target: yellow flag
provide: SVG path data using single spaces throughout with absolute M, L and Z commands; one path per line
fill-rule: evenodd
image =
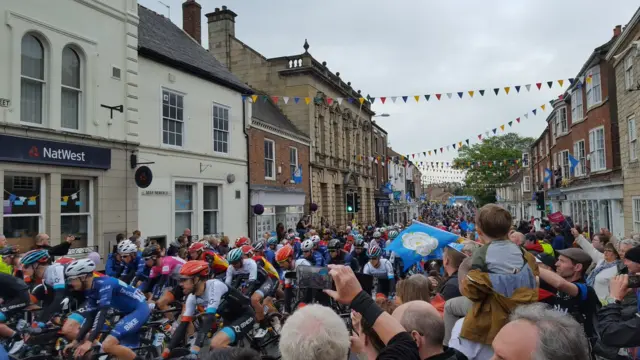
M 308 105 L 310 103 L 311 99 L 310 97 L 305 97 L 305 103 Z
M 468 92 L 471 98 L 472 96 L 473 98 L 474 92 L 474 91 L 468 91 Z
M 502 125 L 501 124 L 500 129 L 504 131 L 504 127 L 506 126 Z
M 459 148 L 463 147 L 462 146 L 462 142 L 457 143 L 459 144 Z
M 592 81 L 592 77 L 591 75 L 586 78 L 586 81 L 589 85 Z
M 417 102 L 419 102 L 420 96 L 419 95 L 415 95 L 414 98 L 416 101 Z
M 360 97 L 359 100 L 360 104 L 364 104 L 362 103 L 366 100 L 362 97 Z
M 508 95 L 510 88 L 511 87 L 505 87 L 504 89 L 507 95 Z
M 564 80 L 558 80 L 559 85 L 562 87 L 564 82 Z
M 257 101 L 258 95 L 252 95 L 251 97 L 253 102 L 256 103 Z
M 32 201 L 36 201 L 37 196 L 33 196 L 28 198 L 30 199 L 28 200 Z
M 541 105 L 541 109 L 544 111 L 545 111 L 546 104 L 542 104 L 544 105 Z
M 431 156 L 431 151 L 428 151 L 429 156 Z
M 62 198 L 64 202 L 67 202 L 69 198 L 69 196 L 63 196 Z

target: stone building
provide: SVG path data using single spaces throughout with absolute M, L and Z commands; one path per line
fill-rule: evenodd
M 235 37 L 235 13 L 224 6 L 206 15 L 208 23 L 209 51 L 229 70 L 257 91 L 276 96 L 283 112 L 301 132 L 311 140 L 310 154 L 311 192 L 310 202 L 318 205 L 318 209 L 313 215 L 313 224 L 323 221 L 340 226 L 346 225 L 354 216 L 357 222 L 368 223 L 375 221 L 374 206 L 375 181 L 372 172 L 372 117 L 374 113 L 370 108 L 370 103 L 352 88 L 351 84 L 342 80 L 339 73 L 330 71 L 325 62 L 319 62 L 309 53 L 309 45 L 305 40 L 303 53 L 268 59 Z M 356 214 L 348 214 L 346 210 L 346 194 L 351 192 L 360 194 L 360 211 Z M 304 98 L 310 98 L 308 105 Z M 288 104 L 283 103 L 286 97 Z
M 374 159 L 373 166 L 374 191 L 375 207 L 375 219 L 378 226 L 390 223 L 389 216 L 389 209 L 390 201 L 389 196 L 391 189 L 386 186 L 390 180 L 388 175 L 387 158 L 387 132 L 374 121 L 372 126 L 373 136 L 372 150 Z
M 613 68 L 613 73 L 615 81 L 615 89 L 617 101 L 610 106 L 617 110 L 620 150 L 620 161 L 622 169 L 623 187 L 623 200 L 624 228 L 626 235 L 635 232 L 640 232 L 640 164 L 638 152 L 638 136 L 640 117 L 640 79 L 638 67 L 640 66 L 640 8 L 639 8 L 609 51 L 606 58 Z

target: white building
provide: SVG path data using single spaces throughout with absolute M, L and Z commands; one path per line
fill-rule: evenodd
M 137 190 L 133 181 L 133 171 L 128 165 L 130 152 L 137 148 L 138 136 L 141 130 L 138 126 L 138 104 L 137 5 L 135 0 L 74 1 L 70 0 L 1 1 L 2 22 L 0 33 L 0 140 L 0 185 L 3 189 L 2 221 L 0 229 L 10 242 L 28 250 L 38 232 L 50 234 L 52 244 L 58 244 L 63 235 L 72 234 L 79 239 L 73 246 L 98 245 L 103 254 L 117 233 L 130 233 L 137 228 Z
M 410 211 L 410 207 L 406 197 L 407 193 L 407 181 L 412 180 L 412 175 L 410 166 L 406 166 L 407 161 L 403 160 L 389 148 L 390 155 L 392 155 L 392 161 L 388 161 L 388 167 L 389 181 L 391 184 L 393 192 L 389 196 L 390 200 L 389 213 L 389 219 L 392 224 L 401 223 L 405 223 L 411 218 Z
M 189 228 L 194 236 L 221 234 L 234 238 L 248 235 L 248 179 L 246 127 L 251 116 L 251 106 L 245 106 L 241 95 L 251 91 L 224 67 L 193 38 L 166 18 L 140 6 L 139 45 L 140 149 L 136 156 L 139 163 L 148 163 L 154 177 L 150 186 L 140 190 L 139 227 L 144 237 L 169 237 L 168 243 Z M 196 18 L 201 17 L 198 10 Z

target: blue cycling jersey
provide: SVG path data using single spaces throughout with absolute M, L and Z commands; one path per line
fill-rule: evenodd
M 121 312 L 130 313 L 137 309 L 142 304 L 146 306 L 146 299 L 143 293 L 139 290 L 117 279 L 106 276 L 102 277 L 97 277 L 93 279 L 93 284 L 91 289 L 85 292 L 87 300 L 87 311 L 95 311 L 104 308 L 113 308 Z

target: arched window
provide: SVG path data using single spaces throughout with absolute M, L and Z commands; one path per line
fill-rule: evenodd
M 61 124 L 62 128 L 77 130 L 79 129 L 79 124 L 81 104 L 81 89 L 80 68 L 81 64 L 79 55 L 75 50 L 68 46 L 63 49 L 62 59 L 61 102 Z
M 38 124 L 43 124 L 43 115 L 44 93 L 46 83 L 45 78 L 44 69 L 45 57 L 44 48 L 41 41 L 33 35 L 28 34 L 23 37 L 21 47 L 21 121 Z

